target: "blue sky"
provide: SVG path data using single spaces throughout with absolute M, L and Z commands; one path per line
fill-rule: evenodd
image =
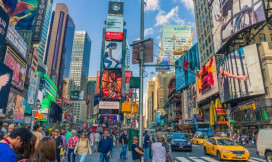
M 102 34 L 102 30 L 104 26 L 104 20 L 106 20 L 108 5 L 109 0 L 54 0 L 54 9 L 56 3 L 65 3 L 69 9 L 69 13 L 74 20 L 76 26 L 76 30 L 86 30 L 88 33 L 92 41 L 91 58 L 89 72 L 89 76 L 96 76 L 96 72 L 99 71 L 100 65 L 100 61 Z M 153 38 L 158 45 L 159 41 L 159 38 L 162 25 L 166 24 L 195 25 L 194 19 L 195 19 L 193 12 L 193 0 L 146 0 L 147 4 L 145 14 L 145 38 Z M 120 0 L 125 3 L 124 14 L 124 18 L 126 22 L 127 36 L 128 42 L 130 43 L 134 40 L 140 37 L 140 0 Z M 131 68 L 135 76 L 138 76 L 138 65 L 132 65 Z M 153 56 L 158 56 L 158 48 L 154 46 L 155 51 Z M 147 69 L 148 72 L 155 71 L 155 67 Z

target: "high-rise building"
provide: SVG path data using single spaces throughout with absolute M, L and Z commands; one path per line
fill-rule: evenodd
M 70 64 L 68 63 L 71 59 L 73 40 L 74 31 L 75 27 L 74 23 L 72 19 L 69 15 L 68 13 L 68 9 L 66 5 L 62 3 L 58 3 L 57 5 L 56 3 L 56 8 L 52 15 L 51 24 L 48 37 L 47 48 L 45 57 L 44 62 L 48 68 L 48 75 L 51 78 L 58 88 L 58 93 L 61 97 L 63 83 L 63 79 L 68 76 L 68 72 L 70 68 Z
M 160 56 L 170 56 L 170 60 L 172 65 L 174 65 L 176 60 L 181 56 L 179 55 L 175 55 L 173 54 L 173 50 L 180 46 L 184 46 L 188 44 L 187 43 L 188 40 L 191 36 L 191 28 L 190 26 L 176 25 L 164 25 L 162 28 L 160 44 L 161 48 L 159 55 Z M 171 73 L 174 73 L 175 69 L 174 67 L 171 67 Z M 174 37 L 175 35 L 175 39 Z
M 68 93 L 70 93 L 72 89 L 73 90 L 84 91 L 84 93 L 86 94 L 88 78 L 89 68 L 90 57 L 91 45 L 91 41 L 87 32 L 85 31 L 75 31 L 72 55 L 70 67 L 69 82 L 69 88 Z M 86 99 L 86 95 L 85 95 L 84 96 L 84 100 Z
M 97 77 L 88 77 L 87 92 L 87 101 L 86 99 L 87 103 L 87 119 L 91 119 L 93 116 L 94 104 L 94 100 L 96 92 L 96 83 Z
M 71 101 L 71 106 L 73 113 L 74 117 L 75 115 L 77 120 L 80 124 L 82 122 L 86 122 L 87 118 L 87 109 L 86 102 L 84 101 Z

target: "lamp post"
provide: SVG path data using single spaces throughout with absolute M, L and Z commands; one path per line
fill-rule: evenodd
M 229 125 L 229 130 L 230 136 L 230 138 L 232 134 L 231 131 L 231 124 L 230 119 L 231 119 L 230 115 L 231 111 L 230 113 L 230 107 L 228 105 L 227 113 L 226 111 Z

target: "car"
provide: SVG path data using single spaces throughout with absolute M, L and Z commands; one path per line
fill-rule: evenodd
M 193 137 L 191 141 L 192 141 L 193 144 L 201 145 L 206 141 L 205 137 L 201 136 L 196 136 L 194 137 Z
M 257 145 L 257 153 L 261 156 L 265 156 L 266 161 L 268 162 L 272 162 L 272 142 L 271 137 L 272 133 L 272 129 L 260 129 L 258 134 Z
M 171 141 L 171 149 L 174 150 L 188 151 L 192 152 L 192 144 L 190 140 L 191 139 L 191 135 L 190 135 L 186 133 L 177 133 L 173 134 L 173 137 Z
M 216 156 L 219 161 L 222 160 L 228 160 L 237 161 L 235 160 L 242 161 L 246 161 L 250 160 L 250 154 L 248 150 L 242 146 L 238 145 L 237 143 L 232 140 L 228 138 L 216 137 L 210 137 L 203 145 L 203 149 L 205 154 L 209 154 L 213 156 Z

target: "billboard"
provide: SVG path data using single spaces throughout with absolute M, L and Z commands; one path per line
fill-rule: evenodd
M 153 39 L 150 39 L 150 40 L 143 42 L 145 43 L 136 43 L 140 41 L 139 40 L 135 41 L 133 41 L 134 46 L 133 44 L 132 59 L 132 64 L 139 64 L 140 56 L 140 52 L 141 52 L 143 48 L 144 50 L 144 63 L 151 63 L 153 62 L 154 48 Z M 143 46 L 142 44 L 143 44 L 145 45 Z
M 123 16 L 124 8 L 124 2 L 109 2 L 108 15 L 110 15 Z
M 1 62 L 0 63 L 0 100 L 1 98 L 0 107 L 0 116 L 4 115 L 6 113 L 6 109 L 8 100 L 9 93 L 11 84 L 13 71 L 8 67 Z
M 106 32 L 119 32 L 123 33 L 124 22 L 124 18 L 119 16 L 107 16 L 106 28 Z
M 197 87 L 197 100 L 198 102 L 203 100 L 204 99 L 209 97 L 218 92 L 218 83 L 217 78 L 216 67 L 215 56 L 213 56 L 200 70 L 198 74 L 199 76 L 196 81 Z
M 258 53 L 257 49 L 256 44 L 248 46 L 239 49 L 231 53 L 224 58 L 217 66 L 219 89 L 220 98 L 222 102 L 226 102 L 234 99 L 256 95 L 265 94 L 263 80 L 261 70 Z
M 211 0 L 210 10 L 212 22 L 212 32 L 215 52 L 217 53 L 224 47 L 227 42 L 232 40 L 232 37 L 236 35 L 241 31 L 251 26 L 266 20 L 264 9 L 263 2 L 262 0 L 230 0 Z
M 5 9 L 6 12 L 10 18 L 10 23 L 12 23 L 12 25 L 16 27 L 16 30 L 32 30 L 33 28 L 33 22 L 37 11 L 38 1 L 39 0 L 0 0 L 0 6 Z
M 42 30 L 45 18 L 48 1 L 47 3 L 48 0 L 40 0 L 38 6 L 37 12 L 36 15 L 35 22 L 32 33 L 32 41 L 37 41 L 39 42 L 41 40 Z
M 81 92 L 76 90 L 72 91 L 70 93 L 70 100 L 79 100 L 79 97 Z
M 15 123 L 23 123 L 24 119 L 25 106 L 24 99 L 22 96 L 18 95 L 17 94 L 17 99 L 15 107 L 14 120 L 13 118 L 14 122 Z
M 188 87 L 187 92 L 188 109 L 189 118 L 193 118 L 193 112 L 194 112 L 193 110 L 197 108 L 197 95 L 196 84 L 192 84 L 192 85 Z
M 14 114 L 15 109 L 17 100 L 17 94 L 11 91 L 10 90 L 7 104 L 7 105 L 4 121 L 7 122 L 13 122 Z
M 132 72 L 130 71 L 126 71 L 125 74 L 125 96 L 127 97 L 131 97 L 131 93 L 130 82 L 131 79 L 130 79 L 132 76 Z
M 6 14 L 2 7 L 0 7 L 0 21 L 1 19 L 0 28 L 0 32 L 1 30 L 0 35 L 0 57 L 1 57 L 4 45 L 7 32 L 8 29 L 9 19 L 8 15 Z
M 121 70 L 105 70 L 103 71 L 102 80 L 102 99 L 106 99 L 119 100 L 121 99 L 121 95 L 122 81 L 122 74 Z
M 21 59 L 18 56 L 15 52 L 8 47 L 6 53 L 5 61 L 4 62 L 9 68 L 13 70 L 12 84 L 17 87 L 21 89 L 25 88 L 24 87 L 24 85 L 26 74 L 26 63 Z
M 165 70 L 169 70 L 170 69 L 169 64 L 170 66 L 170 56 L 162 56 L 160 57 L 156 57 L 155 60 L 156 65 L 165 65 L 163 66 L 156 66 L 156 70 L 158 71 Z
M 11 46 L 22 58 L 26 59 L 27 47 L 27 45 L 21 36 L 17 31 L 11 24 L 12 23 L 9 23 L 6 38 L 7 43 L 11 45 Z
M 192 47 L 183 55 L 175 62 L 175 65 L 178 65 L 184 67 L 185 69 L 177 67 L 175 68 L 176 80 L 176 90 L 178 91 L 188 86 L 196 81 L 196 75 L 186 70 L 187 69 L 189 70 L 195 72 L 199 69 L 199 59 L 198 44 L 196 44 Z
M 38 83 L 38 77 L 31 69 L 31 76 L 30 83 L 27 96 L 28 96 L 28 101 L 27 101 L 28 103 L 33 105 L 35 102 L 36 98 L 36 94 Z
M 122 66 L 122 42 L 110 41 L 105 41 L 105 45 L 104 60 L 104 68 L 108 69 L 113 68 L 121 68 Z
M 115 101 L 116 102 L 112 101 L 100 101 L 99 104 L 99 109 L 119 109 L 120 108 L 120 104 L 118 100 L 117 102 Z
M 100 71 L 97 71 L 97 75 L 96 88 L 96 93 L 94 94 L 100 94 L 99 89 L 100 91 L 100 81 L 101 77 L 100 79 L 101 75 L 100 77 Z

